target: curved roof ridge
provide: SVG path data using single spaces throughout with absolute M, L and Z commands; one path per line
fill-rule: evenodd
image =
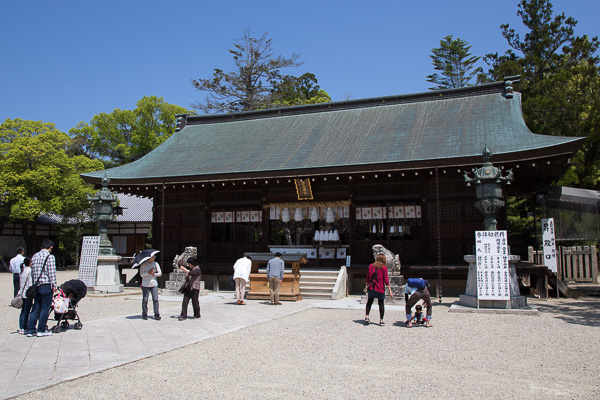
M 215 123 L 267 118 L 293 115 L 297 115 L 372 107 L 378 107 L 384 105 L 393 105 L 442 100 L 461 97 L 467 97 L 497 93 L 504 93 L 505 87 L 505 81 L 497 82 L 459 88 L 436 90 L 406 94 L 347 100 L 323 103 L 274 108 L 231 113 L 187 116 L 187 125 L 211 124 Z

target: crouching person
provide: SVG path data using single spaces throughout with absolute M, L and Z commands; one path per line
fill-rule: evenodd
M 427 327 L 431 327 L 432 310 L 432 306 L 430 294 L 428 290 L 428 281 L 420 278 L 408 278 L 408 282 L 405 286 L 405 297 L 406 305 L 405 309 L 406 315 L 406 319 L 405 326 L 409 328 L 413 326 L 412 323 L 413 316 L 412 315 L 412 308 L 418 301 L 423 300 L 427 309 L 425 325 Z

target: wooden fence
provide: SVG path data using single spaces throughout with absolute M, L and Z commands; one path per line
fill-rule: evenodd
M 598 255 L 596 246 L 563 246 L 557 248 L 557 265 L 558 271 L 557 275 L 566 281 L 585 282 L 598 284 Z M 543 250 L 534 251 L 533 246 L 528 247 L 528 255 L 529 261 L 538 264 L 544 264 L 544 257 Z

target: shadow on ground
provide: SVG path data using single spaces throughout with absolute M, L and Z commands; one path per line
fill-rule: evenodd
M 600 299 L 592 299 L 588 300 L 567 300 L 556 303 L 550 303 L 546 304 L 541 302 L 536 303 L 535 306 L 540 311 L 571 324 L 590 326 L 596 326 L 600 327 Z

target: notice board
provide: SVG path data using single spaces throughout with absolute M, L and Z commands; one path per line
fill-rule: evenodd
M 83 239 L 81 252 L 79 266 L 79 272 L 78 279 L 84 282 L 88 288 L 95 286 L 98 259 L 100 236 L 84 236 Z
M 478 300 L 510 300 L 510 286 L 507 235 L 507 231 L 476 231 L 476 257 L 477 279 L 477 294 Z

